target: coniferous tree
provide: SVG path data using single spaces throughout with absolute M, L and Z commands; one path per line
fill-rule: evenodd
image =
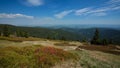
M 91 39 L 91 44 L 100 44 L 99 34 L 99 30 L 97 29 L 96 28 L 92 41 Z

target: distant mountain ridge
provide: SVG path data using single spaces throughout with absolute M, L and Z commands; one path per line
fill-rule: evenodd
M 70 28 L 81 29 L 94 28 L 106 28 L 113 29 L 120 30 L 120 24 L 116 25 L 114 25 L 108 24 L 110 25 L 106 24 L 71 24 L 67 25 L 60 25 L 46 26 L 42 26 L 45 27 L 50 28 L 48 27 L 57 29 L 60 28 Z M 37 27 L 39 27 L 38 25 Z
M 94 32 L 96 28 L 73 28 L 63 27 L 59 28 L 45 27 L 47 28 L 41 27 L 26 27 L 20 26 L 8 25 L 11 32 L 14 32 L 18 30 L 18 29 L 29 33 L 30 36 L 42 38 L 52 39 L 59 40 L 63 40 L 76 41 L 80 41 L 85 40 L 90 41 L 94 34 Z M 111 28 L 98 28 L 100 33 L 100 38 L 103 39 L 104 39 L 104 38 L 109 40 L 113 40 L 114 44 L 120 44 L 120 30 L 118 30 Z M 1 31 L 3 26 L 8 24 L 0 24 L 0 31 Z

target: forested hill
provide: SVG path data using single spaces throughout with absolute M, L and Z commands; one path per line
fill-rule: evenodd
M 60 40 L 58 39 L 63 40 L 82 40 L 83 37 L 81 35 L 71 32 L 59 29 L 46 28 L 40 27 L 25 27 L 19 26 L 7 25 L 11 33 L 15 33 L 17 31 L 21 31 L 26 32 L 30 35 L 28 36 L 43 38 L 51 39 Z M 0 27 L 0 31 L 2 31 L 2 28 L 6 25 L 1 24 Z
M 78 28 L 64 28 L 66 27 L 62 28 L 54 29 L 55 28 L 50 28 L 36 27 L 25 27 L 19 26 L 7 25 L 10 31 L 10 32 L 14 34 L 15 32 L 19 30 L 19 31 L 23 31 L 28 33 L 29 35 L 30 36 L 42 38 L 52 39 L 59 40 L 67 40 L 72 41 L 70 40 L 77 41 L 81 41 L 83 40 L 90 41 L 94 34 L 94 32 L 96 28 L 88 28 L 84 29 L 80 28 L 76 29 Z M 107 28 L 98 28 L 100 33 L 100 38 L 104 39 L 104 38 L 108 40 L 112 40 L 114 44 L 120 44 L 120 31 L 118 30 Z M 1 24 L 0 25 L 0 32 L 2 32 L 2 30 L 5 25 Z
M 98 28 L 99 30 L 101 40 L 102 39 L 112 40 L 114 43 L 120 44 L 120 30 L 109 28 Z M 76 29 L 72 28 L 73 29 L 69 28 L 62 28 L 60 29 L 64 30 L 78 34 L 84 36 L 87 40 L 91 40 L 91 39 L 93 36 L 96 28 L 90 28 L 78 29 L 74 28 Z

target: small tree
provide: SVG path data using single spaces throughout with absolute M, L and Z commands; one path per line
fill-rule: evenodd
M 91 44 L 100 44 L 101 42 L 99 38 L 99 31 L 100 30 L 96 29 L 93 37 L 91 41 Z

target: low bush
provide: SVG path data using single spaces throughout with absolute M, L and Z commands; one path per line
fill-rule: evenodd
M 65 61 L 71 59 L 76 60 L 77 56 L 74 54 L 70 52 L 63 51 L 62 49 L 59 49 L 51 47 L 35 46 L 28 46 L 24 47 L 11 47 L 1 48 L 0 51 L 0 68 L 50 68 L 50 67 L 55 65 L 57 63 L 61 63 L 59 62 Z

